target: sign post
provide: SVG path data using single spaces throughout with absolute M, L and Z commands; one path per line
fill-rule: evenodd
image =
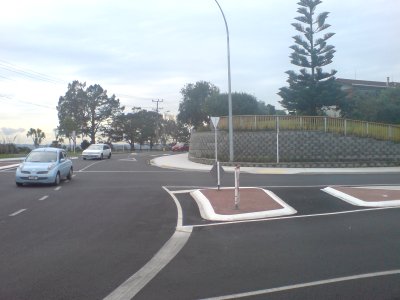
M 218 161 L 214 162 L 213 166 L 210 171 L 210 172 L 215 179 L 217 183 L 218 190 L 220 190 L 220 180 L 223 176 L 225 172 L 224 170 Z
M 235 173 L 235 209 L 239 209 L 240 200 L 239 179 L 240 171 L 240 167 L 238 164 L 235 168 L 234 175 Z
M 210 117 L 211 120 L 215 130 L 214 129 L 215 133 L 215 161 L 218 162 L 218 152 L 217 148 L 218 150 L 217 135 L 217 129 L 220 118 L 221 117 Z

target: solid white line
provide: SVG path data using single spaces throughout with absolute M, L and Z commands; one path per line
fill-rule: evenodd
M 28 209 L 21 209 L 9 215 L 11 217 L 13 217 L 27 210 Z
M 174 234 L 149 262 L 145 265 L 137 272 L 128 279 L 120 286 L 105 298 L 103 300 L 126 300 L 131 299 L 157 275 L 179 252 L 183 248 L 190 236 L 192 229 L 187 227 L 185 231 L 176 230 Z
M 248 223 L 255 222 L 259 222 L 274 221 L 291 219 L 302 218 L 307 218 L 325 216 L 329 216 L 345 214 L 356 213 L 367 212 L 372 211 L 383 210 L 392 209 L 396 209 L 400 208 L 400 207 L 381 207 L 377 208 L 370 208 L 355 210 L 348 211 L 344 211 L 329 213 L 314 214 L 308 215 L 300 215 L 283 217 L 269 218 L 258 219 L 250 220 L 236 221 L 228 222 L 210 223 L 208 224 L 190 225 L 194 228 L 199 227 L 218 226 L 231 224 Z
M 280 287 L 261 290 L 250 292 L 241 293 L 216 297 L 212 298 L 206 298 L 202 300 L 213 300 L 234 299 L 244 297 L 248 297 L 267 294 L 284 291 L 302 288 L 315 286 L 347 281 L 354 280 L 376 277 L 394 275 L 400 274 L 400 269 L 396 269 L 394 270 L 362 274 L 351 276 L 334 278 L 325 280 L 322 280 L 300 284 L 290 285 Z
M 181 228 L 183 223 L 183 213 L 182 208 L 180 204 L 180 203 L 177 198 L 174 194 L 174 192 L 170 191 L 165 187 L 163 186 L 162 188 L 171 196 L 177 208 L 177 228 Z
M 173 193 L 164 187 L 163 187 L 172 197 L 177 207 L 178 213 L 177 228 L 172 236 L 156 254 L 153 258 L 138 271 L 129 278 L 110 294 L 103 300 L 127 300 L 131 299 L 155 277 L 181 250 L 189 239 L 193 229 L 191 226 L 182 226 L 182 209 L 179 202 Z
M 86 173 L 182 173 L 179 171 L 109 171 L 105 170 L 99 171 L 85 171 L 81 170 L 77 172 Z
M 50 196 L 47 195 L 45 196 L 44 196 L 37 200 L 42 201 L 48 198 Z

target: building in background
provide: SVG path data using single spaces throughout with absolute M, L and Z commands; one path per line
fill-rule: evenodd
M 337 78 L 336 81 L 342 85 L 341 89 L 345 92 L 350 96 L 355 92 L 359 92 L 371 95 L 379 95 L 380 92 L 385 89 L 390 88 L 400 87 L 400 82 L 390 82 L 390 78 L 387 76 L 387 80 L 382 82 L 380 81 L 375 81 L 355 80 L 351 79 Z

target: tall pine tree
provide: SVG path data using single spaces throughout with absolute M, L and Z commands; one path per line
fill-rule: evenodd
M 295 18 L 299 23 L 290 24 L 302 34 L 293 37 L 295 44 L 290 47 L 293 51 L 290 56 L 292 64 L 301 67 L 299 73 L 292 71 L 287 71 L 289 87 L 281 87 L 279 94 L 283 100 L 279 103 L 292 114 L 311 115 L 320 115 L 324 114 L 324 108 L 335 106 L 339 110 L 344 96 L 335 80 L 336 71 L 324 72 L 321 68 L 331 63 L 335 52 L 334 46 L 327 44 L 327 40 L 332 37 L 335 33 L 326 33 L 321 37 L 318 38 L 318 34 L 331 26 L 325 23 L 329 13 L 323 12 L 316 16 L 315 12 L 317 5 L 321 3 L 321 0 L 301 0 L 298 3 L 299 7 L 297 11 L 301 15 Z

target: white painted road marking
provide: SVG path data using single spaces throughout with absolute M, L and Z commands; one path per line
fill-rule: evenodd
M 184 228 L 187 230 L 176 230 L 174 234 L 149 262 L 144 266 L 104 299 L 105 300 L 130 300 L 156 276 L 182 249 L 191 235 L 192 229 L 190 228 Z
M 21 209 L 9 215 L 11 217 L 13 217 L 27 210 L 25 209 Z
M 351 276 L 334 278 L 330 279 L 311 282 L 301 284 L 289 285 L 280 287 L 261 290 L 251 292 L 241 293 L 223 296 L 219 296 L 214 298 L 207 298 L 202 300 L 214 300 L 233 299 L 245 297 L 250 297 L 254 296 L 267 294 L 284 291 L 302 288 L 315 286 L 347 281 L 354 280 L 383 276 L 396 275 L 400 274 L 400 269 L 396 269 L 394 270 L 371 273 L 362 274 Z
M 172 236 L 156 254 L 152 259 L 137 272 L 130 277 L 115 290 L 103 300 L 130 300 L 138 293 L 177 255 L 187 242 L 192 232 L 192 227 L 188 226 L 182 227 L 182 209 L 180 204 L 174 194 L 164 187 L 163 187 L 172 197 L 177 207 L 178 212 L 177 225 L 175 232 Z
M 103 160 L 99 161 L 93 163 L 78 171 L 79 172 L 81 172 L 85 170 L 98 163 L 103 162 L 101 161 Z
M 132 157 L 133 158 L 119 159 L 119 161 L 128 161 L 132 162 L 137 161 L 136 158 Z
M 42 197 L 38 200 L 41 201 L 42 201 L 48 198 L 50 196 L 47 195 Z
M 189 225 L 187 226 L 197 227 L 220 226 L 231 224 L 247 223 L 260 222 L 275 221 L 291 219 L 304 218 L 308 218 L 326 216 L 332 216 L 346 214 L 356 213 L 360 213 L 374 211 L 394 209 L 399 209 L 399 207 L 380 207 L 378 208 L 369 208 L 356 210 L 344 211 L 329 213 L 312 214 L 308 215 L 302 215 L 288 216 L 272 218 L 258 219 L 238 221 L 223 222 L 213 223 L 194 225 Z
M 56 191 L 57 191 L 61 189 L 61 186 L 59 186 L 54 189 Z

